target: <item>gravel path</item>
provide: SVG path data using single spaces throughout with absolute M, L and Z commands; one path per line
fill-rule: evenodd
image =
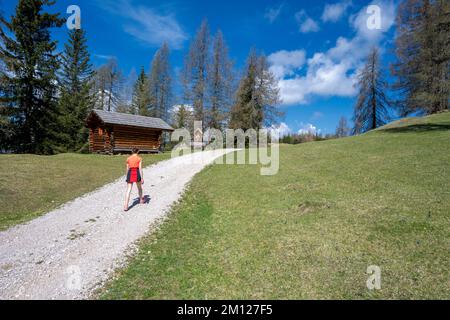
M 87 299 L 94 290 L 107 280 L 113 271 L 124 264 L 128 255 L 135 249 L 134 243 L 149 232 L 149 227 L 165 217 L 173 203 L 179 199 L 184 189 L 193 176 L 217 158 L 233 150 L 217 150 L 194 154 L 161 162 L 144 170 L 145 183 L 144 194 L 150 196 L 150 202 L 145 205 L 137 205 L 125 214 L 122 210 L 125 188 L 124 177 L 89 194 L 75 200 L 49 213 L 26 224 L 17 226 L 0 233 L 0 299 Z M 135 187 L 133 193 L 137 198 L 137 191 Z

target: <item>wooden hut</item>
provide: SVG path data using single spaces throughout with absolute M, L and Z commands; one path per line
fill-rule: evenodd
M 174 129 L 161 119 L 127 114 L 103 111 L 104 110 L 93 110 L 87 118 L 86 125 L 90 130 L 89 145 L 91 153 L 103 153 L 110 154 L 131 152 L 132 148 L 139 148 L 142 153 L 155 153 L 159 152 L 162 141 L 162 135 L 164 131 L 172 132 Z

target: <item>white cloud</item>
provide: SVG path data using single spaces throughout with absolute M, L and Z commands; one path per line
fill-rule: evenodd
M 270 130 L 277 132 L 280 138 L 287 136 L 292 133 L 292 131 L 291 129 L 286 123 L 282 122 L 278 125 L 272 125 L 270 128 Z
M 355 96 L 356 92 L 355 86 L 357 71 L 362 65 L 369 52 L 373 46 L 379 46 L 385 34 L 393 25 L 395 16 L 395 7 L 392 1 L 374 1 L 374 3 L 380 6 L 382 14 L 382 28 L 379 30 L 369 30 L 366 23 L 369 16 L 366 11 L 367 7 L 362 8 L 359 12 L 351 17 L 349 22 L 355 33 L 353 38 L 338 37 L 335 46 L 324 52 L 319 52 L 315 53 L 306 61 L 306 74 L 299 74 L 295 68 L 287 69 L 289 72 L 285 72 L 283 77 L 279 81 L 280 94 L 284 105 L 307 104 L 312 96 L 331 97 L 329 96 L 350 97 Z M 277 75 L 282 74 L 284 70 L 278 64 L 273 63 L 273 72 Z M 289 56 L 285 52 L 284 56 Z
M 325 5 L 323 13 L 321 18 L 323 22 L 336 22 L 341 19 L 344 14 L 345 14 L 347 10 L 351 5 L 351 1 L 346 0 L 341 2 L 333 4 L 329 4 Z
M 360 10 L 357 14 L 350 16 L 349 20 L 351 25 L 357 32 L 357 36 L 367 40 L 375 42 L 379 41 L 380 37 L 392 27 L 395 22 L 396 12 L 396 8 L 394 2 L 391 0 L 386 0 L 382 1 L 373 1 L 367 6 Z M 367 25 L 367 21 L 370 16 L 367 12 L 367 7 L 370 5 L 375 5 L 380 8 L 381 18 L 381 29 L 369 29 Z
M 268 60 L 271 65 L 270 69 L 276 77 L 281 78 L 293 75 L 297 71 L 305 64 L 306 60 L 306 54 L 305 50 L 298 50 L 290 51 L 282 50 L 272 54 L 268 56 Z
M 307 63 L 307 72 L 305 76 L 299 76 L 289 79 L 281 79 L 279 82 L 280 92 L 284 105 L 303 104 L 308 103 L 308 99 L 310 95 L 329 96 L 340 96 L 344 97 L 353 96 L 356 92 L 354 87 L 355 79 L 355 73 L 349 72 L 351 68 L 348 61 L 335 62 L 325 53 L 316 53 Z
M 320 129 L 319 129 L 315 126 L 312 124 L 309 123 L 305 125 L 302 124 L 302 128 L 298 131 L 298 134 L 303 135 L 308 134 L 315 135 L 320 133 Z
M 280 15 L 283 9 L 284 5 L 285 4 L 282 4 L 276 7 L 267 8 L 265 13 L 264 16 L 267 20 L 271 23 L 275 22 Z
M 295 18 L 299 26 L 299 31 L 303 33 L 318 32 L 320 29 L 318 23 L 308 16 L 305 10 L 301 10 L 295 14 Z
M 146 45 L 155 46 L 160 46 L 163 42 L 167 42 L 172 49 L 180 49 L 185 41 L 188 37 L 179 24 L 173 14 L 162 14 L 151 8 L 141 5 L 132 4 L 132 0 L 118 0 L 114 1 L 108 0 L 97 0 L 98 5 L 102 8 L 114 14 L 122 16 L 125 20 L 123 25 L 124 31 L 131 35 Z

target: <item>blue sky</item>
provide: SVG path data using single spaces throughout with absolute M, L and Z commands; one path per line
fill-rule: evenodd
M 286 114 L 282 126 L 282 130 L 293 132 L 316 129 L 324 133 L 333 133 L 341 115 L 351 119 L 356 92 L 353 85 L 357 71 L 371 47 L 375 45 L 381 47 L 385 67 L 392 59 L 392 51 L 396 2 L 391 0 L 360 1 L 356 0 L 314 1 L 298 0 L 294 1 L 236 0 L 221 1 L 185 0 L 168 1 L 144 0 L 59 0 L 50 11 L 60 12 L 67 18 L 66 10 L 69 5 L 75 4 L 81 8 L 82 28 L 86 30 L 93 63 L 97 66 L 105 63 L 108 57 L 116 57 L 125 75 L 143 66 L 148 70 L 153 55 L 163 41 L 168 41 L 172 50 L 171 59 L 175 75 L 181 66 L 190 42 L 203 18 L 207 18 L 213 34 L 220 28 L 223 32 L 236 67 L 241 68 L 244 64 L 250 48 L 254 47 L 264 52 L 269 58 L 272 70 L 277 76 L 283 101 L 281 108 Z M 367 21 L 371 16 L 367 11 L 367 6 L 375 4 L 380 8 L 381 28 L 372 30 L 367 27 Z M 67 37 L 67 28 L 53 31 L 61 49 Z M 7 16 L 13 12 L 17 1 L 2 1 L 2 9 Z

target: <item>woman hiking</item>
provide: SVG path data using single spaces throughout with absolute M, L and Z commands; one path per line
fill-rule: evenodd
M 132 155 L 128 158 L 126 163 L 127 177 L 127 187 L 124 211 L 129 211 L 129 201 L 132 189 L 134 182 L 137 186 L 138 187 L 140 203 L 144 205 L 145 201 L 143 194 L 142 186 L 144 183 L 143 173 L 142 166 L 142 159 L 139 155 L 139 148 L 133 148 Z

